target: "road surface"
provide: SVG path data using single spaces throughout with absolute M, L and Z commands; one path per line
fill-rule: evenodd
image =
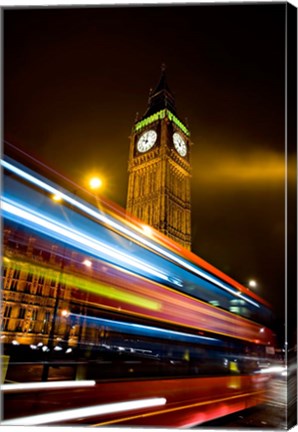
M 241 429 L 255 429 L 260 430 L 271 429 L 286 430 L 295 425 L 295 411 L 297 414 L 297 397 L 296 376 L 293 375 L 289 377 L 274 377 L 271 382 L 268 394 L 268 398 L 265 403 L 257 407 L 254 407 L 241 412 L 208 422 L 198 426 L 197 428 L 207 429 L 212 428 L 221 428 L 226 429 L 230 428 Z M 287 399 L 288 401 L 288 410 L 287 407 Z

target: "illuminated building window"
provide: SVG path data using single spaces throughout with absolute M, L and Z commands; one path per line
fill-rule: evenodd
M 19 312 L 18 318 L 20 319 L 23 319 L 25 316 L 26 312 L 26 308 L 21 308 L 20 307 Z
M 42 285 L 38 285 L 37 287 L 36 294 L 38 295 L 42 295 L 43 291 L 43 286 Z
M 37 320 L 38 311 L 39 310 L 35 309 L 32 311 L 32 315 L 31 320 L 33 320 L 33 321 Z
M 22 332 L 23 330 L 23 321 L 18 321 L 16 325 L 15 330 L 17 332 Z
M 27 282 L 32 282 L 33 278 L 33 274 L 32 273 L 28 273 L 27 278 Z
M 214 306 L 220 306 L 220 304 L 218 300 L 212 300 L 208 302 Z
M 14 270 L 13 277 L 15 279 L 19 279 L 20 275 L 20 270 Z
M 12 309 L 12 306 L 7 305 L 4 310 L 4 317 L 10 317 Z
M 3 330 L 7 331 L 8 329 L 9 320 L 8 319 L 4 319 L 3 321 L 2 328 Z
M 28 283 L 28 281 L 25 285 L 24 292 L 26 293 L 30 293 L 31 283 Z
M 28 331 L 28 332 L 32 333 L 30 332 L 34 332 L 35 328 L 35 323 L 33 322 L 31 322 L 30 327 Z
M 38 283 L 40 284 L 44 284 L 44 277 L 43 276 L 39 276 Z
M 230 311 L 236 314 L 240 314 L 240 308 L 236 306 L 231 306 L 229 309 Z
M 11 291 L 16 291 L 17 289 L 18 280 L 12 280 L 10 288 Z
M 231 305 L 245 305 L 245 301 L 241 299 L 234 299 L 230 301 Z

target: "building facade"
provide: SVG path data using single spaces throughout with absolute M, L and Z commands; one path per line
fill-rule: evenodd
M 50 250 L 45 250 L 36 237 L 24 233 L 14 227 L 5 226 L 3 238 L 3 254 L 2 275 L 3 273 L 1 320 L 1 341 L 6 344 L 22 344 L 31 345 L 33 350 L 39 344 L 47 346 L 54 324 L 56 338 L 64 337 L 67 329 L 67 321 L 62 315 L 55 319 L 55 311 L 59 306 L 59 311 L 68 311 L 71 294 L 71 286 L 67 286 L 61 281 L 62 269 L 62 262 L 61 253 L 56 245 L 52 245 Z
M 190 157 L 191 147 L 190 132 L 183 122 L 178 118 L 174 97 L 166 81 L 165 68 L 163 67 L 159 82 L 154 90 L 150 92 L 147 110 L 141 119 L 137 120 L 133 127 L 130 140 L 128 175 L 127 211 L 177 242 L 186 248 L 191 250 L 191 161 Z
M 77 280 L 72 277 L 73 273 L 92 281 L 92 268 L 87 268 L 77 252 L 65 250 L 60 244 L 47 241 L 16 224 L 5 222 L 3 230 L 2 281 L 2 300 L 0 317 L 1 343 L 9 357 L 19 356 L 19 347 L 27 347 L 32 354 L 42 355 L 53 350 L 57 353 L 63 348 L 64 352 L 71 353 L 71 349 L 91 340 L 98 344 L 106 339 L 107 331 L 100 326 L 87 325 L 80 317 L 89 302 L 88 298 L 78 294 Z M 174 98 L 166 82 L 165 73 L 163 68 L 160 80 L 154 91 L 150 94 L 148 108 L 143 118 L 135 123 L 131 135 L 129 161 L 129 184 L 127 200 L 127 210 L 151 226 L 162 232 L 188 249 L 191 247 L 191 215 L 190 182 L 191 175 L 190 152 L 191 143 L 189 129 L 178 119 Z M 10 363 L 9 373 L 17 374 L 18 365 L 13 369 Z M 75 311 L 76 318 L 68 318 L 69 311 Z M 16 375 L 12 375 L 12 379 L 18 379 Z

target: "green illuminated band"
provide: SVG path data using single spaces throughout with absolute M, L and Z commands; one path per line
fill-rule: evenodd
M 173 114 L 168 110 L 164 109 L 142 120 L 137 123 L 136 124 L 134 128 L 136 132 L 143 128 L 144 127 L 160 119 L 162 119 L 166 117 L 166 115 L 169 119 L 169 120 L 176 124 L 187 136 L 191 136 L 189 131 L 183 123 Z

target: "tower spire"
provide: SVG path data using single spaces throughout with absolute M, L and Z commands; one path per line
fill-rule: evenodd
M 155 113 L 166 108 L 174 114 L 177 115 L 176 109 L 175 100 L 174 96 L 169 87 L 166 78 L 166 67 L 165 63 L 162 63 L 161 68 L 161 75 L 158 83 L 154 89 L 150 91 L 149 96 L 148 102 L 148 106 L 147 110 L 144 115 L 143 118 Z

